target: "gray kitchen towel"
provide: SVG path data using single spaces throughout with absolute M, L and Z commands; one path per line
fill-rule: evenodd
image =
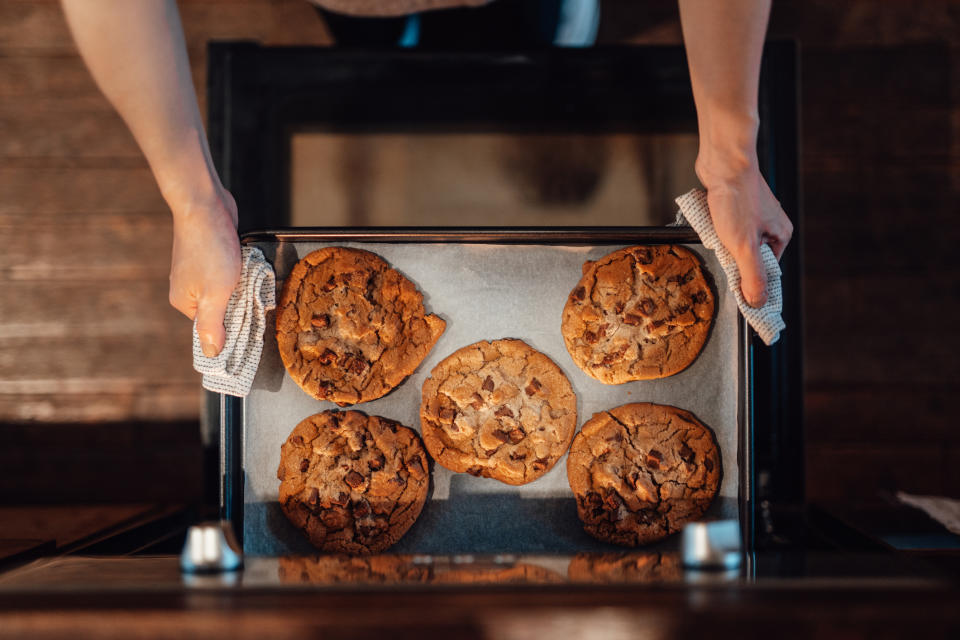
M 761 308 L 750 307 L 744 299 L 741 290 L 741 275 L 731 254 L 720 242 L 713 224 L 707 202 L 707 194 L 703 190 L 694 189 L 675 199 L 680 208 L 674 225 L 689 225 L 695 230 L 706 248 L 714 251 L 721 266 L 725 273 L 728 286 L 735 299 L 740 310 L 747 322 L 767 345 L 771 345 L 778 340 L 780 332 L 786 327 L 781 315 L 782 303 L 781 271 L 777 260 L 769 246 L 765 244 L 761 245 L 761 258 L 766 271 L 768 299 Z
M 203 355 L 195 322 L 193 330 L 193 368 L 202 374 L 202 386 L 208 390 L 244 398 L 249 392 L 259 364 L 262 350 L 267 311 L 275 307 L 275 273 L 258 248 L 243 247 L 240 281 L 228 301 L 224 322 L 226 333 L 225 343 L 221 353 L 211 359 Z

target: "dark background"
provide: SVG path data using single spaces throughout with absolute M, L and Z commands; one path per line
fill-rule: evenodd
M 960 390 L 960 329 L 960 272 L 951 253 L 960 240 L 958 193 L 960 189 L 960 2 L 941 0 L 902 2 L 775 1 L 769 37 L 796 39 L 801 49 L 801 175 L 804 223 L 806 478 L 808 499 L 821 502 L 864 502 L 895 489 L 960 497 L 960 432 L 951 407 Z M 75 51 L 57 1 L 0 1 L 0 343 L 0 503 L 196 503 L 202 499 L 199 379 L 190 366 L 189 323 L 167 305 L 167 288 L 171 235 L 170 216 L 131 135 L 96 88 Z M 302 0 L 191 0 L 180 3 L 201 109 L 205 114 L 206 42 L 247 39 L 270 45 L 330 45 L 330 34 L 314 9 Z M 606 44 L 675 44 L 681 41 L 675 2 L 604 0 L 598 42 Z

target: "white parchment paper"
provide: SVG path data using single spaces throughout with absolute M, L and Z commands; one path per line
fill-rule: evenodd
M 725 286 L 714 286 L 717 302 L 714 326 L 703 350 L 695 362 L 683 372 L 664 379 L 610 386 L 590 378 L 575 365 L 566 350 L 560 330 L 561 313 L 569 293 L 580 278 L 583 263 L 603 256 L 626 245 L 579 246 L 277 242 L 257 242 L 269 261 L 274 264 L 279 289 L 297 259 L 322 246 L 348 246 L 376 252 L 418 286 L 424 295 L 426 311 L 441 316 L 447 323 L 446 330 L 424 362 L 402 385 L 383 398 L 353 407 L 366 413 L 390 418 L 419 431 L 419 411 L 422 384 L 434 366 L 453 351 L 480 340 L 517 337 L 550 357 L 567 375 L 577 396 L 578 428 L 595 413 L 630 402 L 651 402 L 673 405 L 690 411 L 715 431 L 721 450 L 724 472 L 719 496 L 735 506 L 727 516 L 734 517 L 738 486 L 737 454 L 740 334 L 736 306 Z M 337 406 L 311 398 L 287 375 L 278 354 L 271 311 L 261 363 L 250 394 L 244 401 L 245 549 L 265 553 L 279 553 L 289 549 L 287 544 L 274 543 L 281 525 L 266 521 L 255 505 L 276 504 L 279 482 L 276 475 L 281 445 L 296 424 L 311 415 Z M 489 499 L 490 495 L 505 494 L 521 499 L 568 498 L 573 505 L 564 456 L 544 477 L 518 488 L 495 480 L 454 473 L 438 465 L 433 465 L 432 502 L 473 494 Z M 695 244 L 687 247 L 701 256 L 711 277 L 723 276 L 712 253 Z

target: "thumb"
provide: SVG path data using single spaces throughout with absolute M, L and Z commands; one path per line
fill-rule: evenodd
M 218 355 L 224 346 L 225 338 L 224 318 L 229 297 L 217 297 L 207 296 L 198 301 L 197 312 L 197 331 L 203 353 L 207 357 L 214 357 Z
M 754 243 L 741 253 L 733 256 L 737 264 L 738 269 L 741 275 L 741 291 L 747 304 L 755 308 L 761 307 L 767 302 L 766 277 L 765 268 L 759 250 L 759 244 Z

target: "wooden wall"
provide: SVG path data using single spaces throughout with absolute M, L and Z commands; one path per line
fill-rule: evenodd
M 805 193 L 806 381 L 808 492 L 815 499 L 870 498 L 882 487 L 960 495 L 960 434 L 951 405 L 960 391 L 960 332 L 953 325 L 960 312 L 960 271 L 950 255 L 960 240 L 957 216 L 960 185 L 960 1 L 942 0 L 903 2 L 792 0 L 775 2 L 770 34 L 796 38 L 802 46 L 802 179 Z M 182 426 L 198 419 L 199 383 L 189 364 L 189 323 L 167 305 L 170 216 L 129 133 L 97 90 L 77 56 L 55 0 L 0 0 L 0 313 L 0 459 L 5 471 L 4 496 L 37 467 L 25 443 L 65 433 L 62 423 L 88 422 L 80 451 L 105 447 L 110 429 L 150 467 L 149 451 L 163 431 L 142 428 L 142 421 L 172 421 L 183 442 L 167 446 L 196 447 Z M 209 39 L 249 39 L 272 45 L 329 43 L 328 32 L 305 0 L 188 0 L 180 2 L 201 108 L 204 112 L 205 44 Z M 672 43 L 681 41 L 673 2 L 604 0 L 601 42 Z M 105 487 L 103 499 L 117 497 Z

